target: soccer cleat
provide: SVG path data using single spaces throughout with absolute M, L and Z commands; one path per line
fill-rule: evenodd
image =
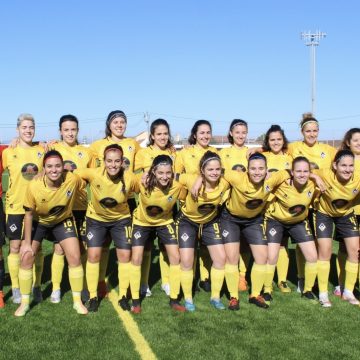
M 97 291 L 98 293 L 98 297 L 102 299 L 107 297 L 108 295 L 108 290 L 107 285 L 105 281 L 106 280 L 103 280 L 98 282 L 98 287 Z
M 269 307 L 268 303 L 267 305 L 263 297 L 259 295 L 260 296 L 255 296 L 249 297 L 249 303 L 252 304 L 253 304 L 261 308 L 265 309 L 269 308 Z
M 244 292 L 248 290 L 248 284 L 246 280 L 245 276 L 240 275 L 239 279 L 238 288 L 238 289 L 240 292 Z
M 17 310 L 15 311 L 14 315 L 17 317 L 21 317 L 25 316 L 28 311 L 30 310 L 30 306 L 29 304 L 21 303 Z
M 334 295 L 338 297 L 342 297 L 342 294 L 343 290 L 339 284 L 338 286 L 336 286 L 333 292 L 333 296 Z
M 349 302 L 352 305 L 359 305 L 360 303 L 358 299 L 356 298 L 352 292 L 344 292 L 342 295 L 342 299 Z
M 278 284 L 278 288 L 279 288 L 281 293 L 291 293 L 291 289 L 288 285 L 286 281 L 282 281 Z
M 73 309 L 78 313 L 76 314 L 83 315 L 87 315 L 88 313 L 88 309 L 81 303 L 83 302 L 74 302 L 73 305 Z
M 192 300 L 185 300 L 184 305 L 187 311 L 192 312 L 193 312 L 197 309 L 196 308 Z
M 170 296 L 170 286 L 167 282 L 166 284 L 162 284 L 161 287 L 161 289 L 165 292 L 167 296 Z
M 325 308 L 329 308 L 332 307 L 332 303 L 330 301 L 328 297 L 328 294 L 326 293 L 324 294 L 319 295 L 319 302 L 321 306 Z
M 212 299 L 211 298 L 210 303 L 215 309 L 220 310 L 225 310 L 226 308 L 223 303 L 222 303 L 220 299 Z
M 205 279 L 204 281 L 200 281 L 199 283 L 199 287 L 203 289 L 206 292 L 211 292 L 211 283 L 209 279 Z
M 303 293 L 304 291 L 304 280 L 303 278 L 299 278 L 298 281 L 297 292 L 299 293 Z
M 272 300 L 273 302 L 273 298 L 271 294 L 272 293 L 265 292 L 267 293 L 263 293 L 262 296 L 263 300 L 264 298 L 265 303 L 269 305 Z
M 310 300 L 312 302 L 316 302 L 317 304 L 317 300 L 314 294 L 311 291 L 307 291 L 302 293 L 301 297 L 307 300 Z
M 59 288 L 58 290 L 52 291 L 50 299 L 51 303 L 58 304 L 56 303 L 60 303 L 61 299 L 61 291 Z
M 178 300 L 172 299 L 171 298 L 169 304 L 172 309 L 179 312 L 186 312 L 186 307 L 180 304 Z
M 40 287 L 33 287 L 32 291 L 33 295 L 33 298 L 34 302 L 39 303 L 41 303 L 43 300 L 41 289 Z
M 152 293 L 148 285 L 149 284 L 142 284 L 140 287 L 140 296 L 143 297 L 151 297 L 152 295 Z
M 95 297 L 90 299 L 89 300 L 87 304 L 87 308 L 89 312 L 96 312 L 98 311 L 99 303 L 98 299 L 99 298 Z
M 4 298 L 4 294 L 3 291 L 0 291 L 0 308 L 4 308 L 5 306 Z
M 89 291 L 87 289 L 83 289 L 81 292 L 81 299 L 84 304 L 89 301 L 90 297 Z
M 15 304 L 21 304 L 21 296 L 20 289 L 18 288 L 12 288 L 12 302 Z
M 239 308 L 239 300 L 233 297 L 232 297 L 229 302 L 228 309 L 231 310 L 235 311 L 239 310 L 240 306 Z
M 118 305 L 122 308 L 122 310 L 126 311 L 130 311 L 131 309 L 128 299 L 124 296 L 118 301 Z
M 139 299 L 132 301 L 131 312 L 135 314 L 140 314 L 141 312 L 141 304 Z

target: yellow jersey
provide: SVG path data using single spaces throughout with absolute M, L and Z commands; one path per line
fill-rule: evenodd
M 359 158 L 355 158 L 354 161 L 354 171 L 356 172 L 360 172 L 360 160 Z M 355 215 L 360 215 L 360 205 L 356 205 L 354 208 L 354 211 Z
M 38 145 L 34 145 L 30 147 L 22 147 L 18 145 L 14 148 L 6 148 L 2 154 L 2 160 L 4 169 L 8 169 L 9 175 L 9 182 L 8 189 L 6 193 L 6 214 L 24 214 L 23 204 L 25 191 L 30 181 L 38 172 L 42 170 L 43 166 L 44 149 Z
M 31 181 L 28 185 L 23 205 L 25 210 L 31 209 L 37 214 L 39 223 L 46 226 L 53 226 L 72 216 L 72 212 L 73 206 L 77 192 L 82 183 L 81 179 L 76 175 L 70 172 L 64 172 L 63 177 L 63 181 L 59 188 L 55 189 L 49 188 L 47 184 L 45 175 L 38 179 Z
M 149 146 L 141 149 L 136 153 L 134 171 L 138 171 L 140 170 L 144 172 L 147 172 L 150 168 L 155 157 L 159 155 L 169 155 L 173 162 L 173 170 L 175 165 L 176 151 L 169 149 L 162 150 L 153 146 Z
M 89 183 L 90 187 L 90 200 L 88 204 L 86 215 L 88 217 L 99 221 L 108 222 L 119 220 L 130 217 L 130 211 L 127 201 L 130 193 L 138 191 L 138 180 L 132 172 L 126 171 L 124 173 L 124 179 L 125 189 L 123 189 L 123 183 L 118 179 L 114 181 L 110 179 L 104 167 L 91 169 L 80 169 L 75 171 L 82 179 Z
M 248 147 L 244 146 L 239 148 L 233 145 L 228 148 L 224 148 L 220 150 L 219 154 L 221 159 L 222 167 L 225 171 L 234 170 L 246 172 L 248 163 L 247 155 Z
M 312 169 L 330 169 L 335 156 L 337 151 L 335 148 L 327 144 L 317 143 L 310 147 L 302 141 L 298 141 L 289 144 L 288 149 L 289 153 L 293 159 L 299 156 L 304 156 L 310 161 Z
M 216 217 L 218 213 L 219 206 L 223 201 L 225 194 L 230 187 L 228 182 L 221 176 L 219 183 L 211 192 L 207 190 L 204 194 L 202 189 L 200 189 L 197 201 L 195 201 L 190 193 L 188 193 L 184 202 L 181 208 L 182 213 L 189 219 L 194 222 L 199 224 L 203 224 L 207 223 Z M 181 174 L 179 178 L 179 181 L 186 189 L 191 190 L 191 189 L 198 177 L 198 175 Z
M 248 173 L 233 171 L 225 172 L 224 177 L 229 183 L 231 186 L 230 196 L 226 202 L 226 207 L 232 215 L 245 218 L 252 218 L 259 215 L 263 212 L 264 208 L 269 197 L 276 187 L 280 185 L 284 181 L 290 178 L 289 172 L 285 170 L 271 173 L 262 183 L 255 185 L 249 180 Z
M 268 172 L 273 172 L 281 170 L 290 170 L 292 165 L 292 157 L 287 153 L 279 154 L 275 154 L 270 151 L 268 152 L 263 152 L 262 154 L 266 157 L 267 161 L 267 164 Z

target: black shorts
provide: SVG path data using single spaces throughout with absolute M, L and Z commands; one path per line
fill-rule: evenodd
M 179 244 L 179 248 L 191 248 L 195 249 L 197 242 L 198 238 L 201 244 L 206 246 L 219 245 L 223 244 L 221 234 L 218 216 L 206 224 L 199 224 L 194 222 L 189 219 L 182 213 L 180 213 L 177 219 L 177 227 Z
M 13 240 L 23 240 L 23 226 L 24 214 L 8 214 L 6 217 L 6 235 L 10 241 Z M 34 235 L 38 222 L 33 220 L 32 227 L 32 238 L 34 238 Z
M 38 223 L 35 225 L 34 234 L 31 238 L 35 241 L 41 242 L 45 238 L 55 243 L 59 243 L 63 240 L 74 237 L 77 238 L 77 235 L 75 221 L 73 217 L 70 217 L 57 224 L 53 226 L 46 226 L 42 224 Z
M 232 215 L 224 206 L 220 216 L 220 220 L 221 232 L 224 245 L 227 243 L 240 242 L 240 237 L 243 236 L 249 245 L 267 245 L 264 222 L 264 218 L 262 214 L 252 218 L 243 218 Z
M 282 244 L 284 236 L 290 236 L 293 243 L 297 244 L 311 241 L 315 241 L 309 225 L 308 218 L 303 221 L 295 224 L 285 224 L 278 221 L 274 219 L 268 218 L 265 220 L 266 228 L 266 236 L 268 243 L 273 243 Z
M 73 210 L 73 214 L 75 221 L 77 232 L 79 238 L 82 242 L 86 242 L 86 220 L 85 216 L 86 214 L 86 210 Z
M 164 245 L 176 245 L 178 244 L 176 232 L 176 227 L 174 222 L 170 223 L 171 224 L 160 226 L 144 226 L 133 224 L 132 231 L 132 237 L 131 244 L 132 242 L 132 247 L 137 246 L 144 246 L 148 241 L 152 241 L 157 236 L 160 242 Z
M 5 214 L 1 197 L 0 198 L 0 247 L 4 245 L 5 243 L 5 237 L 6 225 Z
M 107 239 L 107 235 L 110 235 L 117 249 L 127 250 L 131 250 L 131 217 L 125 219 L 108 222 L 104 222 L 87 217 L 86 220 L 86 235 L 87 247 L 101 247 L 105 244 Z
M 333 228 L 335 224 L 335 228 L 337 236 L 343 239 L 346 238 L 359 236 L 358 222 L 355 214 L 353 213 L 340 217 L 332 217 L 317 211 L 315 214 L 315 225 L 316 235 L 317 239 L 326 238 L 333 238 Z

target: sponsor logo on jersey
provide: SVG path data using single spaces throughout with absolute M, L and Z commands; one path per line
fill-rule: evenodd
M 201 214 L 205 215 L 209 214 L 214 211 L 215 207 L 215 205 L 213 204 L 203 204 L 199 206 L 198 207 L 198 212 Z
M 115 207 L 118 203 L 116 200 L 110 197 L 107 197 L 102 199 L 98 202 L 103 206 L 101 207 L 107 208 L 111 208 Z
M 147 215 L 151 217 L 156 217 L 163 213 L 163 209 L 160 207 L 155 205 L 151 205 L 146 208 Z
M 73 161 L 69 160 L 64 160 L 64 169 L 67 171 L 71 171 L 69 172 L 75 171 L 73 170 L 77 169 L 77 167 L 75 163 Z
M 349 202 L 348 200 L 344 199 L 335 199 L 337 200 L 333 200 L 332 203 L 333 206 L 338 209 L 345 207 Z
M 246 167 L 241 164 L 236 164 L 232 167 L 232 171 L 233 170 L 240 172 L 246 172 Z
M 22 167 L 21 171 L 23 178 L 25 178 L 27 180 L 31 180 L 38 172 L 38 166 L 35 164 L 31 163 L 27 163 Z
M 259 206 L 263 204 L 263 200 L 261 199 L 253 199 L 255 200 L 251 200 L 247 201 L 245 205 L 247 209 L 252 209 L 250 210 L 258 208 Z
M 59 206 L 56 206 L 50 209 L 49 214 L 50 215 L 57 216 L 61 214 L 65 208 L 65 206 L 61 205 L 57 205 Z
M 293 216 L 298 216 L 304 213 L 306 209 L 306 207 L 304 205 L 300 204 L 299 205 L 295 205 L 289 208 L 289 213 Z

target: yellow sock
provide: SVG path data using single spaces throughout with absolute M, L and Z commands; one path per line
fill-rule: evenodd
M 280 247 L 279 255 L 278 260 L 276 266 L 277 275 L 278 279 L 278 283 L 282 282 L 286 282 L 287 278 L 289 263 L 289 258 L 287 250 L 285 247 Z
M 344 289 L 346 289 L 352 292 L 353 292 L 357 278 L 359 265 L 358 263 L 353 263 L 347 260 L 345 266 L 345 270 L 346 274 L 345 279 L 345 284 Z
M 109 258 L 109 254 L 110 252 L 109 247 L 103 247 L 102 250 L 100 262 L 99 275 L 99 277 L 98 282 L 105 281 L 107 269 L 108 262 Z
M 124 263 L 118 262 L 118 271 L 119 291 L 119 300 L 120 298 L 121 300 L 124 295 L 126 298 L 127 291 L 130 284 L 130 272 L 131 264 L 130 262 L 126 263 Z
M 73 267 L 69 267 L 69 271 L 68 269 L 69 275 L 69 281 L 72 292 L 73 297 L 73 301 L 74 303 L 82 301 L 81 300 L 81 292 L 83 288 L 83 283 L 84 271 L 82 265 L 78 265 L 80 266 Z
M 318 278 L 319 292 L 322 293 L 328 292 L 328 284 L 330 269 L 330 261 L 324 261 L 318 260 L 317 264 L 318 274 Z
M 337 273 L 338 277 L 338 284 L 342 287 L 344 287 L 345 281 L 345 266 L 346 262 L 347 254 L 342 251 L 339 249 L 336 260 Z
M 91 263 L 87 260 L 86 267 L 86 277 L 89 293 L 91 298 L 97 297 L 97 290 L 99 279 L 99 273 L 100 263 Z
M 180 284 L 181 272 L 180 265 L 171 265 L 170 263 L 169 270 L 169 276 L 170 294 L 170 298 L 173 299 L 177 299 L 180 291 Z
M 65 261 L 64 260 L 64 255 L 59 255 L 55 253 L 52 256 L 51 271 L 52 291 L 59 290 L 60 288 Z
M 140 283 L 148 286 L 149 278 L 151 263 L 151 251 L 144 251 L 143 256 L 143 258 L 141 268 L 141 279 Z
M 32 269 L 24 269 L 20 268 L 19 271 L 18 277 L 19 279 L 20 291 L 23 297 L 24 296 L 30 296 L 31 291 L 32 287 L 33 279 L 33 273 Z
M 211 267 L 211 298 L 214 299 L 220 299 L 220 293 L 223 285 L 225 274 L 225 269 L 217 269 L 213 267 Z
M 225 277 L 228 290 L 230 294 L 230 297 L 238 299 L 239 298 L 238 293 L 239 271 L 237 266 L 226 263 L 225 266 Z
M 314 285 L 317 274 L 317 262 L 313 263 L 307 262 L 305 264 L 305 277 L 304 288 L 304 292 L 312 291 L 312 289 Z
M 184 295 L 185 300 L 191 300 L 192 298 L 192 294 L 193 274 L 193 270 L 181 270 L 181 276 L 180 281 L 181 279 L 181 285 Z
M 167 258 L 166 260 L 162 251 L 160 251 L 159 260 L 161 276 L 162 285 L 167 284 L 169 284 L 169 264 L 167 260 Z
M 199 253 L 199 264 L 200 280 L 203 281 L 210 278 L 209 270 L 207 269 L 211 268 L 211 258 L 209 262 L 209 258 L 210 256 L 207 248 L 208 247 L 200 246 Z M 210 267 L 209 265 L 210 263 Z
M 251 254 L 247 251 L 245 252 L 240 252 L 239 266 L 239 270 L 240 276 L 245 277 L 247 272 L 247 267 L 248 269 L 251 257 Z
M 274 277 L 276 265 L 267 264 L 266 266 L 266 270 L 264 282 L 264 292 L 267 293 L 272 293 L 273 288 L 272 285 Z
M 8 257 L 8 267 L 11 280 L 11 286 L 14 288 L 19 288 L 19 277 L 18 277 L 20 266 L 20 254 L 10 253 Z
M 305 276 L 305 262 L 306 262 L 303 254 L 299 246 L 296 246 L 296 252 L 295 250 L 296 256 L 297 272 L 297 276 L 299 279 L 303 279 Z
M 139 293 L 140 289 L 141 271 L 141 266 L 137 265 L 135 265 L 131 263 L 130 268 L 130 286 L 132 295 L 132 299 L 136 299 L 136 300 L 140 298 Z
M 255 297 L 259 296 L 264 284 L 266 274 L 267 266 L 266 264 L 262 265 L 254 263 L 252 268 L 251 275 L 251 297 Z

